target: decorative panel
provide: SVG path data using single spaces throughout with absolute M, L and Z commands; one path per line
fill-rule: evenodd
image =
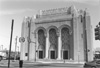
M 62 48 L 65 49 L 69 49 L 70 42 L 70 38 L 69 29 L 65 27 L 63 29 L 62 27 L 61 34 L 62 44 Z
M 57 37 L 56 30 L 54 29 L 50 29 L 49 34 L 50 47 L 52 49 L 58 48 L 57 47 Z
M 45 47 L 45 41 L 46 43 L 45 38 L 44 32 L 41 28 L 38 32 L 38 37 L 39 49 L 44 49 Z

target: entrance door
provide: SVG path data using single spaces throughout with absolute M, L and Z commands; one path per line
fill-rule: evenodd
M 51 59 L 55 59 L 55 51 L 51 51 Z
M 66 50 L 67 51 L 63 51 L 63 59 L 68 59 L 68 51 Z
M 43 59 L 43 51 L 39 51 L 39 59 Z

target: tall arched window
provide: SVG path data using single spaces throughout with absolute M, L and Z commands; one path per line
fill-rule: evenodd
M 70 38 L 69 29 L 66 27 L 65 27 L 61 29 L 61 34 L 62 46 L 62 55 L 63 59 L 69 59 L 69 52 L 70 48 L 69 50 L 70 44 Z
M 40 59 L 44 58 L 45 52 L 45 43 L 46 43 L 45 39 L 46 41 L 45 37 L 44 32 L 41 28 L 38 32 L 38 44 L 39 42 L 38 46 L 39 52 L 39 57 Z
M 54 29 L 50 29 L 49 34 L 50 45 L 53 47 L 54 47 L 54 50 L 57 46 L 57 37 L 56 30 Z
M 57 37 L 56 30 L 52 28 L 52 29 L 49 30 L 49 35 L 50 47 L 50 55 L 51 59 L 53 59 L 57 58 L 57 51 L 58 45 L 57 47 L 58 43 L 57 40 L 58 42 Z
M 62 48 L 65 49 L 67 49 L 69 46 L 70 42 L 70 38 L 69 29 L 67 27 L 63 27 L 65 28 L 62 28 L 61 33 L 62 44 Z

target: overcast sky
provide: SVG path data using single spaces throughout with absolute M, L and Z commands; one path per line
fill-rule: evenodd
M 91 19 L 91 21 L 93 28 L 94 29 L 96 25 L 97 25 L 100 20 L 100 4 L 99 0 L 0 0 L 0 45 L 4 45 L 5 46 L 3 47 L 8 49 L 9 48 L 10 40 L 10 36 L 11 22 L 13 18 L 14 20 L 14 30 L 13 37 L 12 46 L 12 50 L 14 50 L 15 44 L 15 38 L 16 36 L 20 37 L 21 35 L 21 25 L 24 17 L 27 16 L 32 16 L 36 14 L 36 12 L 37 14 L 39 10 L 49 9 L 53 8 L 68 7 L 74 5 L 77 9 L 81 9 L 85 10 L 85 8 L 87 8 L 89 13 L 90 13 Z M 100 41 L 95 41 L 93 37 L 94 48 L 99 47 L 100 47 Z M 18 42 L 18 46 L 20 46 L 19 40 Z M 94 35 L 93 36 L 94 38 Z

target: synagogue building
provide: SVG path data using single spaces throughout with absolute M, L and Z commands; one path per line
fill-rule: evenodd
M 37 14 L 32 17 L 28 17 L 24 18 L 22 25 L 21 38 L 21 54 L 20 58 L 23 60 L 38 61 L 44 61 L 46 60 L 52 62 L 49 60 L 56 61 L 61 61 L 65 60 L 67 62 L 82 62 L 89 61 L 93 60 L 93 53 L 92 46 L 93 42 L 92 37 L 92 32 L 91 19 L 89 14 L 90 13 L 85 10 L 79 10 L 77 9 L 73 6 L 69 7 L 59 8 L 57 8 L 45 10 L 41 10 L 40 13 Z

